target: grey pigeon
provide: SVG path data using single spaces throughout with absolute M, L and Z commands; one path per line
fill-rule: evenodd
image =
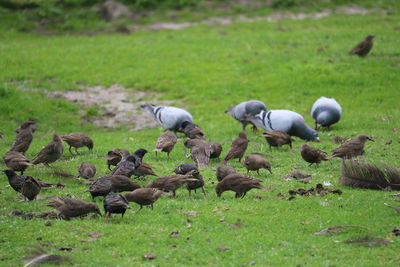
M 180 108 L 169 106 L 157 106 L 145 104 L 140 107 L 150 112 L 154 119 L 165 129 L 171 130 L 175 132 L 183 132 L 181 127 L 183 122 L 192 122 L 192 115 L 185 110 Z
M 271 110 L 269 111 L 262 111 L 258 114 L 254 116 L 250 116 L 249 118 L 253 123 L 262 128 L 268 131 L 275 130 L 284 132 L 292 136 L 296 136 L 302 139 L 306 140 L 315 141 L 319 141 L 318 133 L 313 129 L 308 126 L 305 122 L 304 118 L 299 114 L 295 112 L 288 110 Z
M 327 98 L 322 96 L 313 104 L 311 112 L 312 117 L 315 122 L 315 127 L 316 131 L 320 126 L 329 128 L 332 124 L 336 123 L 340 120 L 342 113 L 342 109 L 339 103 L 333 98 Z
M 252 114 L 253 115 L 259 114 L 262 111 L 266 111 L 266 106 L 262 101 L 256 100 L 251 100 L 249 101 L 243 102 L 235 106 L 227 108 L 229 109 L 225 111 L 225 112 L 230 114 L 233 118 L 239 121 L 242 125 L 242 129 L 245 130 L 246 126 L 250 123 L 253 124 L 253 130 L 256 130 L 256 126 L 248 119 L 248 115 Z

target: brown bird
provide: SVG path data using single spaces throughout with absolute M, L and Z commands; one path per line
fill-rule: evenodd
M 187 138 L 194 139 L 205 139 L 202 130 L 199 126 L 188 121 L 184 121 L 181 125 L 182 131 L 185 135 Z
M 190 156 L 191 156 L 193 161 L 196 165 L 196 166 L 200 168 L 205 167 L 209 167 L 209 163 L 211 151 L 211 148 L 209 144 L 199 139 L 193 139 L 185 138 L 184 143 L 185 147 L 190 148 L 191 151 Z
M 210 158 L 219 158 L 221 154 L 222 150 L 222 145 L 220 143 L 216 142 L 208 142 L 208 145 L 209 143 L 211 149 Z
M 366 135 L 358 135 L 358 137 L 349 141 L 348 141 L 332 151 L 333 153 L 333 157 L 347 158 L 351 158 L 356 157 L 363 154 L 364 152 L 364 146 L 366 141 L 371 140 L 369 141 L 374 141 L 372 138 Z
M 94 149 L 93 148 L 93 142 L 91 138 L 86 135 L 82 133 L 72 133 L 66 136 L 61 136 L 62 140 L 66 142 L 69 146 L 69 152 L 73 155 L 71 148 L 74 147 L 77 154 L 79 154 L 78 149 L 78 148 L 86 146 L 90 150 Z
M 100 196 L 104 196 L 108 195 L 111 191 L 112 187 L 112 183 L 111 180 L 104 177 L 100 177 L 100 178 L 95 179 L 86 192 L 89 192 L 91 195 L 93 200 L 95 199 L 93 198 Z
M 17 134 L 22 130 L 20 129 L 26 128 L 26 126 L 28 126 L 32 129 L 32 133 L 34 133 L 37 129 L 36 122 L 34 120 L 30 119 L 28 121 L 22 122 L 19 126 L 15 131 Z
M 63 218 L 69 220 L 70 218 L 84 216 L 92 212 L 101 215 L 100 211 L 97 205 L 98 204 L 82 201 L 84 200 L 77 199 L 60 197 L 56 197 L 50 201 L 47 205 L 48 206 L 56 208 L 57 212 L 56 212 L 59 219 Z
M 310 166 L 315 163 L 318 165 L 321 161 L 325 161 L 329 160 L 327 156 L 327 153 L 319 149 L 312 147 L 311 146 L 307 144 L 303 144 L 300 149 L 302 158 L 307 162 L 311 164 L 308 165 Z
M 33 137 L 33 129 L 30 125 L 36 124 L 32 121 L 28 121 L 21 124 L 19 129 L 20 129 L 14 141 L 10 150 L 10 151 L 14 151 L 23 153 L 24 154 L 28 149 L 32 141 Z
M 194 170 L 190 172 L 192 178 L 196 179 L 196 181 L 187 182 L 186 185 L 187 190 L 188 188 L 189 194 L 189 198 L 191 195 L 191 191 L 194 190 L 196 194 L 196 189 L 202 188 L 201 189 L 204 195 L 206 195 L 206 193 L 204 187 L 205 182 L 202 176 L 198 170 Z
M 34 178 L 30 176 L 27 176 L 25 180 L 22 182 L 21 187 L 21 192 L 24 197 L 30 201 L 35 200 L 37 196 L 40 192 L 41 191 L 41 187 L 38 181 Z
M 152 210 L 153 208 L 153 203 L 157 201 L 164 193 L 164 192 L 155 188 L 140 188 L 133 191 L 134 192 L 129 192 L 124 195 L 128 202 L 134 202 L 140 205 L 140 209 L 138 210 L 141 210 L 143 206 L 151 205 L 150 206 Z
M 280 147 L 287 144 L 292 148 L 292 141 L 294 141 L 291 137 L 291 136 L 284 132 L 280 131 L 272 130 L 273 131 L 264 132 L 262 135 L 266 140 L 269 145 L 270 151 L 271 149 L 271 147 Z
M 64 149 L 63 144 L 63 142 L 61 138 L 58 134 L 53 134 L 53 140 L 40 151 L 37 156 L 33 159 L 32 163 L 36 165 L 37 164 L 42 163 L 47 166 L 49 166 L 49 163 L 52 163 L 59 159 L 63 153 Z
M 156 188 L 160 190 L 162 190 L 166 192 L 172 192 L 172 196 L 175 197 L 176 195 L 176 190 L 178 189 L 184 184 L 188 182 L 196 182 L 197 180 L 192 177 L 191 172 L 190 172 L 186 175 L 171 175 L 160 177 L 155 180 L 151 183 L 146 186 L 146 188 Z
M 8 151 L 4 156 L 4 161 L 6 166 L 14 171 L 20 171 L 22 176 L 23 174 L 23 173 L 29 166 L 33 166 L 33 164 L 21 153 L 14 151 Z
M 168 131 L 163 132 L 158 138 L 157 142 L 156 147 L 153 151 L 154 153 L 155 151 L 157 156 L 157 152 L 166 152 L 169 159 L 169 153 L 171 152 L 175 145 L 177 141 L 177 137 L 175 133 L 171 131 L 167 130 Z
M 181 164 L 175 168 L 173 172 L 177 174 L 179 174 L 184 175 L 193 170 L 198 170 L 197 166 L 195 164 L 189 163 L 183 163 L 185 164 Z
M 225 177 L 230 174 L 236 173 L 236 172 L 235 168 L 231 167 L 232 166 L 228 166 L 222 165 L 224 166 L 218 166 L 216 169 L 216 176 L 218 181 L 222 181 L 224 177 Z
M 373 46 L 373 38 L 376 36 L 372 35 L 368 35 L 365 39 L 353 48 L 349 53 L 350 54 L 355 54 L 361 57 L 363 57 L 367 55 L 369 53 Z
M 133 174 L 134 176 L 135 174 L 136 178 L 143 177 L 147 175 L 159 176 L 153 171 L 153 167 L 151 165 L 144 162 L 141 162 L 139 166 L 134 169 Z
M 130 153 L 128 150 L 124 149 L 113 149 L 107 152 L 107 161 L 108 169 L 111 170 L 110 166 L 116 166 L 120 161 L 124 159 L 131 154 Z
M 222 164 L 226 164 L 229 160 L 236 158 L 238 158 L 240 162 L 247 148 L 249 140 L 247 138 L 247 132 L 243 131 L 239 133 L 239 137 L 233 141 L 230 149 L 222 162 Z
M 81 178 L 89 179 L 94 177 L 96 173 L 96 168 L 93 164 L 86 162 L 82 162 L 79 167 L 78 171 L 79 175 L 78 177 L 83 177 Z
M 132 191 L 141 187 L 139 185 L 131 180 L 131 179 L 125 176 L 121 175 L 111 175 L 109 176 L 103 177 L 111 181 L 111 191 L 114 192 Z
M 112 195 L 108 195 L 104 198 L 103 205 L 104 203 L 105 216 L 107 216 L 107 212 L 110 217 L 111 213 L 115 213 L 123 215 L 120 217 L 123 217 L 126 210 L 131 208 L 128 203 L 128 202 L 125 197 L 119 194 L 110 194 Z
M 263 181 L 255 179 L 248 176 L 236 173 L 227 176 L 221 181 L 217 184 L 216 189 L 217 196 L 220 197 L 224 191 L 226 191 L 230 190 L 235 192 L 235 198 L 243 198 L 250 189 L 257 188 L 266 191 L 270 190 L 260 184 Z
M 263 168 L 266 169 L 272 174 L 271 168 L 271 164 L 266 160 L 265 160 L 261 154 L 257 153 L 252 153 L 245 158 L 243 162 L 244 167 L 247 169 L 247 172 L 252 171 L 257 171 L 258 176 L 259 174 L 259 169 Z

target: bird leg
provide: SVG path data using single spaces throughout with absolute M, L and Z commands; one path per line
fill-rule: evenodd
M 206 196 L 206 193 L 204 187 L 202 186 L 201 188 L 204 195 Z
M 310 167 L 313 163 L 310 163 L 308 166 Z
M 69 151 L 73 156 L 74 154 L 73 155 L 71 148 L 72 150 L 72 146 L 69 146 Z
M 252 129 L 253 133 L 257 133 L 258 131 L 258 129 L 256 125 L 252 123 Z
M 108 168 L 111 172 L 113 170 L 109 167 L 112 166 L 108 164 Z
M 259 176 L 260 174 L 259 173 L 259 169 L 256 171 Z
M 76 153 L 79 155 L 81 154 L 78 152 L 78 148 L 75 148 Z

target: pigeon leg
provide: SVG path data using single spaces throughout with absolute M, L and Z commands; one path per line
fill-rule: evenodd
M 252 129 L 253 133 L 257 133 L 258 131 L 258 129 L 256 125 L 252 123 Z

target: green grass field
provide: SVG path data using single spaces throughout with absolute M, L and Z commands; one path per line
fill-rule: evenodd
M 0 35 L 0 116 L 5 142 L 0 141 L 0 154 L 4 154 L 12 144 L 18 124 L 29 118 L 37 120 L 38 130 L 26 155 L 32 159 L 42 147 L 50 141 L 52 133 L 84 132 L 93 138 L 95 147 L 92 153 L 83 148 L 80 156 L 71 156 L 66 148 L 62 159 L 48 168 L 41 165 L 28 169 L 25 174 L 45 180 L 67 184 L 65 189 L 43 189 L 40 195 L 74 197 L 90 201 L 86 185 L 79 184 L 77 179 L 58 177 L 50 174 L 55 170 L 76 175 L 78 166 L 83 161 L 95 163 L 99 177 L 108 173 L 104 157 L 111 148 L 124 148 L 133 151 L 139 148 L 153 149 L 161 128 L 130 132 L 123 126 L 111 130 L 80 123 L 82 107 L 64 100 L 47 98 L 42 90 L 77 90 L 78 81 L 90 86 L 120 84 L 133 91 L 144 90 L 159 92 L 163 100 L 170 100 L 189 111 L 210 140 L 223 142 L 223 156 L 240 130 L 240 124 L 224 113 L 227 107 L 251 99 L 261 99 L 271 109 L 290 109 L 303 115 L 309 125 L 313 124 L 309 112 L 314 101 L 322 95 L 336 98 L 344 110 L 342 120 L 330 131 L 320 130 L 321 142 L 310 144 L 328 152 L 338 145 L 331 142 L 331 134 L 348 137 L 363 133 L 374 137 L 375 141 L 366 144 L 365 161 L 399 167 L 400 91 L 400 40 L 398 15 L 375 12 L 368 15 L 333 15 L 320 20 L 284 20 L 277 22 L 234 23 L 228 26 L 201 25 L 178 31 L 137 31 L 127 35 L 67 35 L 43 36 L 5 31 Z M 51 220 L 52 226 L 45 226 L 46 219 L 25 220 L 14 216 L 3 216 L 16 209 L 34 213 L 49 210 L 46 200 L 18 202 L 22 197 L 9 187 L 5 175 L 0 180 L 0 266 L 21 266 L 23 257 L 29 255 L 31 250 L 41 246 L 46 252 L 71 257 L 65 265 L 86 266 L 181 266 L 195 265 L 244 266 L 255 264 L 261 266 L 399 266 L 400 239 L 391 235 L 392 228 L 400 227 L 399 214 L 382 203 L 396 204 L 390 192 L 354 189 L 338 185 L 341 163 L 338 158 L 322 164 L 318 169 L 301 160 L 299 148 L 304 142 L 297 138 L 293 149 L 285 148 L 270 151 L 264 140 L 249 131 L 250 144 L 246 154 L 253 152 L 266 153 L 272 165 L 273 175 L 263 170 L 257 178 L 265 180 L 264 185 L 275 188 L 268 192 L 251 190 L 244 199 L 234 199 L 234 192 L 225 192 L 220 200 L 215 193 L 215 167 L 219 165 L 217 160 L 211 162 L 212 168 L 201 170 L 206 180 L 207 197 L 197 193 L 190 198 L 186 190 L 180 189 L 174 199 L 164 197 L 154 204 L 154 210 L 145 208 L 137 214 L 128 211 L 125 217 L 78 219 L 67 221 Z M 153 165 L 159 175 L 169 175 L 177 164 L 192 161 L 184 157 L 181 137 L 168 160 L 165 154 L 157 157 L 152 152 L 145 156 L 145 161 Z M 291 201 L 280 199 L 277 195 L 299 187 L 310 188 L 327 180 L 343 191 L 342 195 L 298 197 Z M 348 51 L 368 34 L 376 35 L 373 51 L 365 59 L 348 55 Z M 386 246 L 367 247 L 342 242 L 364 236 L 383 237 L 389 242 Z M 313 175 L 309 185 L 281 179 L 295 168 Z M 329 236 L 313 233 L 334 225 L 356 225 L 364 228 L 349 228 Z M 102 236 L 91 242 L 81 242 L 91 232 L 100 232 Z M 245 169 L 235 160 L 230 165 L 245 173 Z M 148 260 L 141 257 L 147 253 L 155 253 L 156 259 Z M 19 90 L 20 86 L 39 89 L 32 92 Z M 71 252 L 59 251 L 61 246 L 73 247 Z M 197 211 L 197 216 L 185 216 L 187 211 Z M 179 232 L 179 237 L 169 237 L 174 230 Z M 132 202 L 133 211 L 140 208 Z M 102 202 L 99 198 L 96 203 L 102 208 Z M 222 252 L 216 248 L 230 248 Z

